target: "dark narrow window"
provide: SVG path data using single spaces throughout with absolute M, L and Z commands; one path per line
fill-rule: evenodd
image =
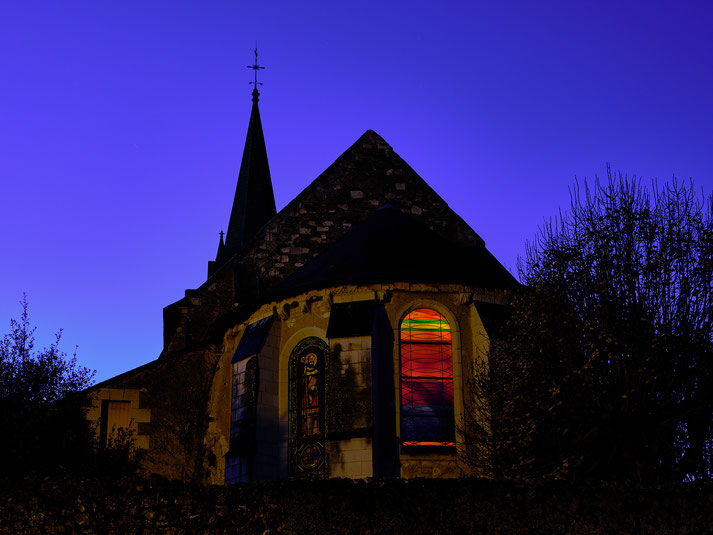
M 325 361 L 328 351 L 328 346 L 324 341 L 316 337 L 310 337 L 304 339 L 296 345 L 291 354 L 289 367 L 289 475 L 313 478 L 326 477 L 325 426 Z
M 452 342 L 451 329 L 445 317 L 433 310 L 422 308 L 414 310 L 405 316 L 400 326 L 401 386 L 401 439 L 404 446 L 425 446 L 450 447 L 455 446 Z
M 131 401 L 118 401 L 102 400 L 100 420 L 100 443 L 103 445 L 110 445 L 110 443 L 118 438 L 119 430 L 121 428 L 128 432 L 131 422 L 130 413 Z
M 233 364 L 233 376 L 231 410 L 231 452 L 243 454 L 254 453 L 255 441 L 256 418 L 258 395 L 258 369 L 257 356 L 253 356 Z
M 259 380 L 258 357 L 254 355 L 232 363 L 232 386 L 230 440 L 230 450 L 226 460 L 226 482 L 231 483 L 252 481 L 252 470 L 256 445 L 257 407 L 259 388 Z

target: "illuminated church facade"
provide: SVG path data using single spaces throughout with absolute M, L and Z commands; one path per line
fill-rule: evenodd
M 169 477 L 219 484 L 290 477 L 450 477 L 464 474 L 462 429 L 473 406 L 469 386 L 475 362 L 487 358 L 489 338 L 505 307 L 505 292 L 518 283 L 490 253 L 481 238 L 374 132 L 369 130 L 284 208 L 277 213 L 255 89 L 247 137 L 225 241 L 221 236 L 215 260 L 209 262 L 207 281 L 164 309 L 164 348 L 158 359 L 95 386 L 90 414 L 103 441 L 111 441 L 118 427 L 131 429 L 139 446 L 146 449 L 145 470 Z

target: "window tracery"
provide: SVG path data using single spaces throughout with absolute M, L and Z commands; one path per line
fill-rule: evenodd
M 400 360 L 401 404 L 401 438 L 403 446 L 455 446 L 453 379 L 452 336 L 451 329 L 446 318 L 437 311 L 425 308 L 420 308 L 412 311 L 405 316 L 400 325 Z
M 318 337 L 308 337 L 299 342 L 293 350 L 290 357 L 289 384 L 289 475 L 313 478 L 326 477 L 325 420 L 325 360 L 328 353 L 328 345 Z

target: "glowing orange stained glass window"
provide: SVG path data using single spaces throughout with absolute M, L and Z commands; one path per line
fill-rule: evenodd
M 402 321 L 400 331 L 401 375 L 401 436 L 404 446 L 421 446 L 425 445 L 454 446 L 453 383 L 452 335 L 448 321 L 439 313 L 430 309 L 416 309 L 408 314 Z

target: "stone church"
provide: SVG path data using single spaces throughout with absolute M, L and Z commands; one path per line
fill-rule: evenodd
M 227 234 L 221 235 L 215 259 L 208 262 L 207 280 L 164 309 L 163 350 L 156 360 L 96 385 L 92 390 L 94 403 L 88 417 L 96 422 L 101 441 L 111 443 L 121 426 L 131 431 L 139 447 L 146 449 L 144 471 L 170 477 L 216 484 L 290 477 L 448 477 L 461 475 L 465 468 L 460 460 L 466 445 L 460 433 L 473 406 L 469 385 L 475 361 L 486 358 L 490 335 L 502 314 L 506 291 L 518 283 L 490 253 L 482 240 L 378 134 L 369 130 L 281 210 L 276 210 L 255 86 L 251 115 Z

